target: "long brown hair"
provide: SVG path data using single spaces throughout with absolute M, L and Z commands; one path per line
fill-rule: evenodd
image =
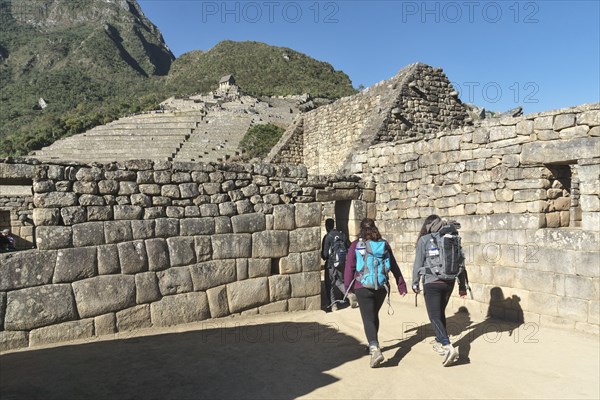
M 418 242 L 421 237 L 429 233 L 431 233 L 431 228 L 433 224 L 437 221 L 441 221 L 441 219 L 438 215 L 434 214 L 432 214 L 426 218 L 422 226 L 418 236 L 417 241 Z
M 376 241 L 381 240 L 382 237 L 378 229 L 375 224 L 374 220 L 369 218 L 365 218 L 361 221 L 360 230 L 360 238 L 367 240 L 371 240 Z

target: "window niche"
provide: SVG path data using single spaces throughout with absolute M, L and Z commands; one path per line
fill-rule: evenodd
M 577 168 L 576 164 L 554 164 L 546 166 L 549 171 L 548 180 L 549 183 L 546 188 L 547 194 L 547 205 L 545 213 L 545 226 L 548 228 L 577 227 L 581 227 L 581 210 L 579 202 L 579 180 L 577 176 Z

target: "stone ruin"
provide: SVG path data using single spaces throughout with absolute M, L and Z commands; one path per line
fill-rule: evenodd
M 30 229 L 36 249 L 0 254 L 0 346 L 1 350 L 130 331 L 146 327 L 172 325 L 231 315 L 320 309 L 320 243 L 323 218 L 331 217 L 354 238 L 361 218 L 372 217 L 391 244 L 405 276 L 410 277 L 416 237 L 424 218 L 432 213 L 459 220 L 474 299 L 451 298 L 450 309 L 462 307 L 492 316 L 598 334 L 600 282 L 600 103 L 534 114 L 472 121 L 442 70 L 416 63 L 403 69 L 398 75 L 363 92 L 297 116 L 264 164 L 216 163 L 135 160 L 107 163 L 84 163 L 27 159 L 0 159 L 0 209 L 10 213 L 10 222 Z M 4 195 L 18 185 L 21 195 Z

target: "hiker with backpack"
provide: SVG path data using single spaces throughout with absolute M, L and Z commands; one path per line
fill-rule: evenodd
M 384 360 L 378 341 L 379 319 L 378 314 L 387 296 L 389 304 L 390 285 L 387 274 L 391 271 L 395 278 L 395 282 L 401 295 L 406 295 L 407 287 L 389 243 L 383 239 L 373 219 L 366 218 L 361 221 L 359 238 L 352 243 L 348 251 L 344 276 L 344 283 L 347 291 L 353 290 L 357 298 L 364 329 L 368 342 L 370 357 L 370 368 L 378 367 Z
M 325 285 L 329 307 L 333 312 L 339 309 L 338 303 L 343 303 L 346 301 L 343 277 L 349 242 L 344 232 L 334 228 L 334 219 L 328 218 L 325 222 L 325 226 L 327 233 L 323 239 L 321 256 L 325 263 Z M 352 293 L 347 296 L 352 308 L 356 308 L 358 305 L 356 301 L 356 297 Z
M 458 350 L 451 344 L 447 333 L 445 311 L 455 284 L 455 280 L 459 280 L 459 294 L 461 298 L 465 298 L 467 293 L 467 276 L 465 268 L 465 260 L 458 231 L 461 225 L 454 221 L 446 221 L 434 214 L 426 218 L 420 231 L 416 246 L 416 253 L 413 271 L 412 289 L 417 295 L 420 291 L 419 281 L 422 280 L 427 312 L 436 336 L 433 342 L 433 349 L 443 357 L 442 366 L 448 366 L 454 364 L 459 358 Z

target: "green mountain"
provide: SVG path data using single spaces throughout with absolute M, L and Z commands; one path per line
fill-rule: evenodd
M 175 59 L 157 27 L 145 17 L 136 0 L 0 0 L 0 155 L 23 155 L 47 145 L 60 138 L 85 131 L 96 125 L 107 123 L 129 113 L 153 109 L 168 96 L 210 91 L 217 87 L 220 77 L 232 73 L 244 91 L 257 96 L 310 93 L 314 96 L 335 98 L 355 93 L 346 74 L 334 70 L 330 65 L 289 49 L 253 42 L 222 42 L 207 52 L 193 51 Z
M 303 54 L 288 48 L 277 47 L 258 42 L 243 42 L 223 41 L 207 52 L 193 51 L 182 55 L 174 62 L 167 78 L 167 88 L 173 92 L 190 94 L 196 92 L 204 92 L 214 89 L 222 75 L 233 74 L 238 85 L 247 93 L 255 96 L 268 95 L 287 95 L 309 93 L 315 97 L 337 98 L 354 94 L 357 92 L 352 86 L 350 79 L 344 72 L 336 71 L 329 63 L 317 61 Z

